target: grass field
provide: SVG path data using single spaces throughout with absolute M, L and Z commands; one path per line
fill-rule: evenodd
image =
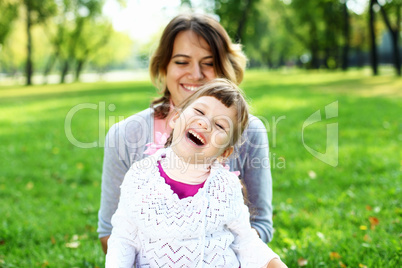
M 402 181 L 402 79 L 389 75 L 371 77 L 364 72 L 355 70 L 347 73 L 333 72 L 280 71 L 276 72 L 249 71 L 242 86 L 250 100 L 253 110 L 266 124 L 271 146 L 270 153 L 274 187 L 274 239 L 270 245 L 290 267 L 400 267 L 402 263 L 401 185 Z M 99 207 L 104 135 L 111 124 L 147 107 L 149 102 L 156 94 L 150 82 L 135 82 L 81 84 L 23 87 L 0 87 L 0 267 L 103 267 L 104 259 L 97 237 L 97 212 Z M 309 117 L 317 111 L 321 112 L 321 120 L 303 129 L 303 125 Z M 332 153 L 328 164 L 315 157 L 307 148 L 323 153 Z M 338 140 L 330 139 L 331 146 L 326 149 L 326 135 L 328 130 L 338 134 Z M 328 105 L 337 108 L 331 119 L 326 117 Z M 80 148 L 77 142 L 84 143 L 90 148 Z

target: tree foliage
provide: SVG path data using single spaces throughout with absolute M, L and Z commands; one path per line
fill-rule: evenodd
M 0 71 L 12 74 L 19 74 L 24 64 L 28 84 L 32 84 L 33 64 L 37 70 L 41 69 L 45 78 L 56 69 L 60 72 L 61 82 L 64 82 L 68 73 L 73 73 L 77 81 L 85 65 L 96 56 L 103 57 L 98 52 L 109 45 L 111 38 L 116 38 L 123 43 L 113 42 L 114 49 L 104 49 L 108 54 L 111 63 L 128 56 L 131 52 L 131 43 L 126 35 L 116 33 L 108 19 L 102 14 L 103 0 L 48 0 L 44 1 L 24 0 L 1 0 L 0 7 L 6 8 L 4 13 L 9 15 L 0 17 L 0 26 L 3 22 L 7 27 L 2 27 L 0 32 L 1 36 L 0 49 Z M 124 6 L 126 0 L 118 0 L 119 5 Z M 117 60 L 113 59 L 115 55 Z
M 367 64 L 370 54 L 374 74 L 381 59 L 381 50 L 377 51 L 384 34 L 387 30 L 391 38 L 392 58 L 397 75 L 401 73 L 400 49 L 402 0 L 366 0 L 367 5 L 364 12 L 354 12 L 353 5 L 362 1 L 354 0 L 207 0 L 202 2 L 189 0 L 180 0 L 181 4 L 191 10 L 199 10 L 200 7 L 215 14 L 234 41 L 242 44 L 248 58 L 250 67 L 278 68 L 282 66 L 297 66 L 307 68 L 347 69 L 350 65 L 359 67 Z M 136 62 L 145 62 L 135 65 L 144 67 L 149 55 L 149 46 L 134 45 L 125 34 L 116 33 L 109 20 L 101 13 L 106 0 L 0 0 L 1 13 L 0 20 L 0 71 L 12 74 L 20 73 L 24 65 L 28 84 L 30 84 L 35 64 L 35 71 L 40 70 L 45 77 L 54 72 L 58 72 L 62 83 L 66 81 L 67 74 L 74 74 L 75 80 L 79 80 L 80 75 L 87 65 L 103 72 L 112 65 L 126 58 Z M 125 6 L 126 0 L 117 0 L 121 6 Z M 134 58 L 130 55 L 133 50 L 138 54 Z
M 260 0 L 235 0 L 227 1 L 215 0 L 215 12 L 221 19 L 221 23 L 232 37 L 234 37 L 236 42 L 242 42 L 246 35 L 245 30 L 248 24 L 253 23 L 256 19 L 249 19 L 258 14 L 257 5 Z
M 365 62 L 370 44 L 368 21 L 370 8 L 366 7 L 366 12 L 357 14 L 350 7 L 357 4 L 363 5 L 361 1 L 349 0 L 250 0 L 215 0 L 215 12 L 219 15 L 221 24 L 225 27 L 233 39 L 241 42 L 250 60 L 250 66 L 265 66 L 272 68 L 289 64 L 303 66 L 309 68 L 325 68 L 332 69 L 341 68 L 346 71 L 350 64 L 361 67 Z M 397 53 L 399 46 L 400 23 L 401 0 L 389 0 L 379 1 L 375 0 L 376 5 L 381 8 L 373 14 L 380 12 L 388 31 L 393 35 L 394 52 L 394 59 L 400 59 Z M 377 20 L 373 20 L 373 28 L 377 37 L 383 34 L 384 28 Z M 395 61 L 394 66 L 401 65 Z
M 9 0 L 2 0 L 0 3 L 1 16 L 0 17 L 0 45 L 3 45 L 7 36 L 12 28 L 13 23 L 12 22 L 17 18 L 18 14 L 18 3 L 17 1 Z

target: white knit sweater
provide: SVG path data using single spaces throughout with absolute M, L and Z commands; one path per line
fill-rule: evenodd
M 210 175 L 203 186 L 195 196 L 180 199 L 165 182 L 159 173 L 157 163 L 166 152 L 163 148 L 151 156 L 133 164 L 127 173 L 121 186 L 121 195 L 117 211 L 112 218 L 113 230 L 108 242 L 108 252 L 106 258 L 106 267 L 133 267 L 135 262 L 136 267 L 197 267 L 260 268 L 274 258 L 279 258 L 268 246 L 259 239 L 257 234 L 250 226 L 248 209 L 244 204 L 239 179 L 233 174 L 226 170 L 219 164 L 213 164 Z

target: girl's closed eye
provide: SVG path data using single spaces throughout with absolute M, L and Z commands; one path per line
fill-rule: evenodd
M 194 109 L 198 115 L 199 114 L 204 115 L 204 112 L 201 110 L 197 108 L 194 108 Z
M 219 129 L 224 130 L 226 129 L 223 127 L 224 126 L 218 123 L 216 123 L 216 125 Z

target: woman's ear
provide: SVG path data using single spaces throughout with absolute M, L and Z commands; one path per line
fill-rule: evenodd
M 177 111 L 176 110 L 170 119 L 169 119 L 168 123 L 170 128 L 174 129 L 177 119 L 180 117 L 180 113 Z

